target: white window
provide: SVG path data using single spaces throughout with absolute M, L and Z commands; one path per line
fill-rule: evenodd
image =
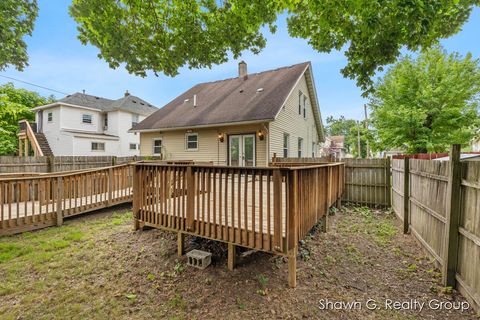
M 139 115 L 137 114 L 132 114 L 132 127 L 139 123 Z
M 91 145 L 91 150 L 94 151 L 105 151 L 105 143 L 101 142 L 92 142 Z
M 130 143 L 129 145 L 129 149 L 132 150 L 137 150 L 137 144 L 135 143 Z
M 53 113 L 52 112 L 48 112 L 47 117 L 48 122 L 52 122 L 53 120 Z
M 198 150 L 198 133 L 187 133 L 186 136 L 186 150 L 189 151 L 194 151 Z
M 288 157 L 289 153 L 289 135 L 288 133 L 284 133 L 283 136 L 283 157 L 286 158 Z
M 299 96 L 298 99 L 299 97 L 298 104 L 298 114 L 301 115 L 302 113 L 302 104 L 303 98 L 302 100 L 303 94 L 300 90 L 299 92 Z
M 83 114 L 82 117 L 82 123 L 92 124 L 92 118 L 93 118 L 91 114 Z
M 153 155 L 161 155 L 162 153 L 162 139 L 161 139 L 158 138 L 153 140 Z
M 303 139 L 302 138 L 298 138 L 298 158 L 301 158 L 302 156 L 303 143 Z
M 304 94 L 303 101 L 303 117 L 306 118 L 306 110 L 307 102 L 307 98 Z
M 105 114 L 104 117 L 104 130 L 108 129 L 108 114 Z

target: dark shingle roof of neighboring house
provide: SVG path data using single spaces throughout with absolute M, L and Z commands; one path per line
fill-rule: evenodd
M 133 131 L 149 131 L 161 129 L 187 128 L 196 127 L 259 121 L 270 121 L 274 120 L 300 78 L 310 66 L 310 62 L 306 62 L 290 66 L 253 74 L 248 74 L 246 78 L 232 78 L 218 81 L 203 83 L 194 86 L 182 94 L 132 128 Z M 312 106 L 318 111 L 315 116 L 319 131 L 319 135 L 323 136 L 323 131 L 317 99 L 314 92 L 312 99 Z M 313 77 L 311 83 L 313 87 Z
M 52 104 L 62 103 L 95 109 L 97 109 L 103 112 L 108 112 L 118 110 L 134 113 L 147 116 L 158 110 L 157 108 L 142 99 L 132 95 L 127 95 L 122 98 L 115 100 L 113 100 L 77 92 L 71 95 L 69 95 L 59 100 Z M 46 106 L 41 106 L 41 108 Z

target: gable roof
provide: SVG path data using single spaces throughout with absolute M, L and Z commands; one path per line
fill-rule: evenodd
M 37 107 L 31 110 L 36 110 L 60 104 L 83 107 L 97 110 L 103 112 L 107 112 L 119 110 L 147 116 L 158 110 L 157 108 L 140 98 L 132 95 L 128 95 L 116 100 L 113 100 L 77 92 L 71 95 L 69 95 L 51 104 Z
M 130 130 L 139 132 L 221 125 L 229 125 L 248 122 L 273 121 L 303 74 L 311 67 L 309 61 L 298 64 L 258 73 L 248 75 L 244 78 L 233 78 L 211 82 L 202 83 L 194 86 L 136 125 Z M 323 129 L 319 112 L 314 112 L 319 134 L 323 139 Z M 316 95 L 312 95 L 312 108 L 319 110 Z M 313 83 L 313 78 L 309 83 Z

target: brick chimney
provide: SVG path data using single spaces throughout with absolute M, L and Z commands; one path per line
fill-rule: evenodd
M 124 94 L 125 97 L 129 96 L 130 94 L 127 89 Z
M 239 78 L 247 79 L 248 75 L 247 70 L 247 63 L 243 61 L 242 61 L 240 62 L 239 62 L 238 66 Z

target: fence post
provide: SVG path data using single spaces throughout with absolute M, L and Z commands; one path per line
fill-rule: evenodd
M 191 166 L 188 166 L 186 171 L 187 191 L 187 213 L 186 218 L 187 226 L 187 230 L 193 232 L 195 224 L 194 225 L 194 221 L 195 189 L 195 179 L 193 170 Z
M 134 231 L 140 229 L 140 220 L 139 222 L 140 214 L 140 201 L 142 192 L 140 191 L 141 187 L 140 182 L 141 184 L 140 166 L 134 164 L 133 169 L 133 205 L 132 203 L 133 218 L 134 222 L 133 227 Z
M 389 157 L 388 156 L 385 160 L 385 167 L 386 173 L 385 171 L 386 177 L 386 203 L 387 207 L 391 207 L 392 203 L 391 202 L 391 162 Z
M 110 206 L 112 202 L 113 194 L 113 179 L 114 181 L 113 173 L 113 169 L 111 166 L 108 170 L 108 198 L 107 202 L 108 206 Z
M 461 203 L 461 177 L 462 179 L 460 156 L 461 146 L 458 144 L 452 145 L 450 156 L 447 194 L 446 217 L 444 244 L 444 252 L 443 256 L 442 275 L 443 285 L 446 286 L 455 287 L 455 278 L 457 266 L 457 262 L 459 230 L 459 222 Z
M 287 246 L 288 252 L 288 282 L 290 288 L 296 288 L 296 262 L 298 247 L 298 228 L 299 224 L 298 203 L 298 171 L 290 169 L 288 173 L 288 225 L 287 236 L 288 242 Z M 324 215 L 326 217 L 328 213 Z
M 53 160 L 54 162 L 53 156 L 48 156 L 47 159 L 47 170 L 45 170 L 49 173 L 53 172 Z
M 404 177 L 403 182 L 404 180 L 403 201 L 403 230 L 404 234 L 406 234 L 410 232 L 409 227 L 410 223 L 409 219 L 409 215 L 410 193 L 409 195 L 410 189 L 410 179 L 409 158 L 405 156 L 404 161 Z
M 63 207 L 62 209 L 63 203 L 63 183 L 62 178 L 60 175 L 57 179 L 57 197 L 56 216 L 56 225 L 60 227 L 63 223 Z

